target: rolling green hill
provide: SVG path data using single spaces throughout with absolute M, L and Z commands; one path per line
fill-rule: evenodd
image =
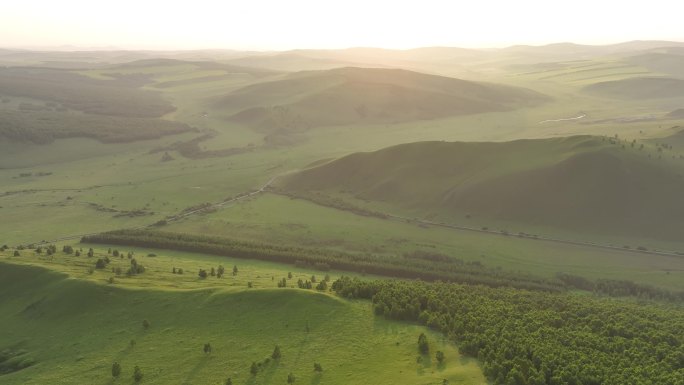
M 549 98 L 531 90 L 494 84 L 474 82 L 395 69 L 340 68 L 326 71 L 314 71 L 297 73 L 278 80 L 251 85 L 233 92 L 217 101 L 216 106 L 225 110 L 238 112 L 231 119 L 256 128 L 265 129 L 305 129 L 319 126 L 346 125 L 358 123 L 391 123 L 442 118 L 452 116 L 509 110 L 539 104 Z
M 143 374 L 142 384 L 224 384 L 229 376 L 234 384 L 284 384 L 289 373 L 296 375 L 297 383 L 356 384 L 410 384 L 441 383 L 442 378 L 473 385 L 486 383 L 476 363 L 459 355 L 454 345 L 424 328 L 375 318 L 371 307 L 367 303 L 346 301 L 315 290 L 279 288 L 266 275 L 274 271 L 256 269 L 247 262 L 241 263 L 239 276 L 201 280 L 189 267 L 183 275 L 170 274 L 172 263 L 194 263 L 190 260 L 159 257 L 166 265 L 163 271 L 148 270 L 138 278 L 117 278 L 115 284 L 107 284 L 93 276 L 113 274 L 107 271 L 98 271 L 84 279 L 45 268 L 0 262 L 0 327 L 11 332 L 0 334 L 0 383 L 5 384 L 132 384 L 133 367 L 139 366 Z M 424 363 L 416 364 L 417 338 L 421 332 L 428 333 L 433 348 L 443 350 L 448 358 L 444 364 L 438 365 L 427 357 Z M 168 289 L 168 283 L 182 279 L 204 287 L 195 289 Z M 248 289 L 244 279 L 268 282 L 269 288 Z M 122 367 L 121 377 L 113 381 L 111 371 L 113 362 L 118 362 Z M 270 358 L 276 344 L 280 346 L 282 356 L 279 360 Z M 260 365 L 257 375 L 250 375 L 250 364 L 257 361 Z M 212 353 L 203 353 L 204 343 L 211 343 Z M 313 370 L 314 362 L 321 363 L 323 371 L 318 373 Z M 281 269 L 277 277 L 287 276 L 287 270 Z M 74 266 L 82 275 L 85 270 L 83 266 Z M 143 327 L 143 319 L 149 322 L 149 328 Z M 147 281 L 149 276 L 157 277 L 157 281 Z M 239 277 L 240 287 L 233 285 Z
M 64 108 L 94 114 L 146 118 L 156 118 L 175 110 L 175 107 L 165 100 L 157 93 L 136 88 L 140 85 L 138 81 L 131 83 L 130 79 L 118 80 L 106 80 L 96 79 L 63 70 L 34 68 L 6 68 L 0 70 L 0 95 L 30 98 L 57 104 Z
M 649 155 L 646 150 L 595 137 L 579 136 L 566 138 L 495 143 L 423 142 L 400 145 L 369 153 L 356 153 L 328 163 L 304 170 L 280 181 L 280 188 L 293 193 L 321 192 L 357 200 L 377 202 L 423 214 L 427 217 L 450 218 L 472 217 L 482 221 L 491 220 L 570 230 L 577 232 L 621 236 L 635 236 L 674 240 L 681 239 L 680 229 L 684 222 L 684 207 L 679 196 L 684 186 L 683 169 L 675 163 Z
M 606 97 L 621 99 L 655 99 L 684 97 L 684 80 L 666 77 L 636 77 L 618 80 L 595 83 L 583 88 L 586 92 Z

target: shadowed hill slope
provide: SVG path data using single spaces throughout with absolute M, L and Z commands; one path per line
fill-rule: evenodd
M 461 217 L 466 214 L 483 218 L 602 234 L 629 236 L 635 235 L 676 240 L 681 238 L 680 229 L 684 222 L 684 205 L 680 198 L 684 185 L 681 168 L 663 160 L 651 159 L 637 149 L 626 148 L 589 135 L 558 139 L 528 140 L 500 143 L 466 143 L 424 142 L 401 145 L 369 153 L 358 153 L 299 172 L 280 181 L 281 188 L 291 192 L 318 191 L 331 194 L 350 194 L 359 199 L 383 202 L 403 208 L 446 217 Z
M 549 98 L 528 89 L 485 83 L 475 82 L 402 70 L 386 69 L 354 68 L 350 67 L 324 71 L 313 71 L 296 73 L 279 80 L 252 85 L 233 92 L 217 101 L 216 107 L 236 112 L 232 119 L 256 128 L 269 129 L 287 128 L 302 129 L 320 126 L 341 125 L 360 123 L 387 123 L 440 118 L 451 116 L 507 110 L 538 104 Z

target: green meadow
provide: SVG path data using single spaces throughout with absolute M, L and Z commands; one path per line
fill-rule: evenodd
M 2 375 L 3 384 L 85 383 L 96 384 L 133 383 L 133 367 L 140 366 L 145 384 L 222 384 L 230 377 L 235 384 L 283 384 L 291 372 L 298 383 L 355 384 L 441 384 L 445 378 L 451 383 L 486 384 L 476 361 L 460 356 L 455 346 L 438 334 L 419 326 L 376 318 L 367 302 L 341 299 L 325 291 L 276 287 L 276 281 L 292 274 L 288 287 L 300 278 L 310 279 L 313 274 L 323 281 L 325 273 L 266 263 L 173 252 L 128 249 L 147 270 L 135 277 L 117 276 L 109 269 L 129 265 L 129 259 L 109 256 L 112 260 L 106 269 L 88 272 L 98 258 L 108 255 L 106 249 L 97 249 L 94 257 L 68 255 L 60 252 L 48 258 L 25 250 L 20 257 L 0 256 L 2 295 L 1 327 L 14 333 L 4 333 L 0 340 L 0 351 L 13 355 L 14 363 L 31 365 L 21 371 Z M 428 354 L 417 364 L 419 333 L 428 333 L 432 350 L 444 352 L 446 359 L 440 364 Z M 227 267 L 227 276 L 201 278 L 196 274 L 200 268 L 218 267 L 219 263 Z M 121 378 L 113 380 L 111 374 L 113 361 L 122 366 Z M 275 345 L 281 347 L 281 359 L 270 359 Z M 256 375 L 249 373 L 252 362 L 263 363 Z M 203 351 L 204 343 L 211 344 L 211 354 Z M 328 272 L 332 280 L 338 278 L 341 272 Z M 314 371 L 314 362 L 322 366 L 323 372 Z M 173 267 L 183 270 L 183 274 L 172 274 Z M 239 268 L 236 276 L 231 275 L 234 264 Z M 3 361 L 1 367 L 6 368 L 13 364 Z

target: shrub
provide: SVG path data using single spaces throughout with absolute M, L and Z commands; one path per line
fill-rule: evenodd
M 143 376 L 143 374 L 141 370 L 138 366 L 135 366 L 134 371 L 133 377 L 135 382 L 139 382 L 142 380 Z
M 112 375 L 114 378 L 118 378 L 120 376 L 121 372 L 121 367 L 119 363 L 118 362 L 114 362 L 111 369 Z

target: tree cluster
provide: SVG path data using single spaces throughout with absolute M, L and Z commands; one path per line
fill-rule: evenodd
M 416 321 L 442 332 L 459 346 L 462 353 L 478 358 L 482 362 L 485 375 L 496 385 L 616 385 L 633 384 L 656 385 L 665 384 L 684 385 L 684 311 L 681 307 L 659 303 L 640 303 L 568 293 L 535 292 L 510 288 L 493 288 L 445 283 L 428 283 L 417 281 L 364 281 L 343 277 L 333 283 L 333 290 L 343 297 L 372 299 L 376 314 L 399 320 Z

